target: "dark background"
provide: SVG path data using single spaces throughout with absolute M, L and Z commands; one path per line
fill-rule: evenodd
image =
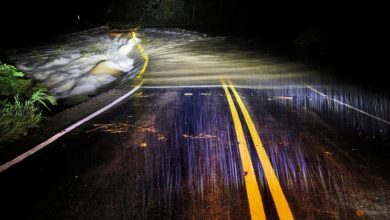
M 237 35 L 271 39 L 274 44 L 285 50 L 285 54 L 300 57 L 304 62 L 321 63 L 321 67 L 330 66 L 345 70 L 341 77 L 348 78 L 352 76 L 374 84 L 383 84 L 387 74 L 386 66 L 387 38 L 385 33 L 388 27 L 384 3 L 369 1 L 331 0 L 161 0 L 97 0 L 21 1 L 15 0 L 1 5 L 1 12 L 2 40 L 0 46 L 3 61 L 5 52 L 9 48 L 21 47 L 49 41 L 53 39 L 60 34 L 106 24 L 116 25 L 121 24 L 151 26 L 175 26 L 211 30 L 229 35 Z M 164 1 L 171 4 L 163 11 L 158 11 L 156 7 Z M 168 11 L 173 13 L 171 17 L 166 16 Z M 77 14 L 81 19 L 77 20 Z

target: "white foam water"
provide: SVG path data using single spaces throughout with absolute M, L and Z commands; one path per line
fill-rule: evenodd
M 140 42 L 140 39 L 136 38 L 129 39 L 124 37 L 114 37 L 110 36 L 107 28 L 99 28 L 68 35 L 59 40 L 57 44 L 53 44 L 29 49 L 15 50 L 13 54 L 10 58 L 15 62 L 17 68 L 26 73 L 26 76 L 35 80 L 41 83 L 49 89 L 49 91 L 59 98 L 66 98 L 77 95 L 86 94 L 94 92 L 98 89 L 124 77 L 134 68 L 134 59 L 131 58 L 131 54 L 134 49 L 136 44 Z M 105 68 L 94 71 L 95 66 L 105 64 Z M 116 72 L 113 75 L 112 71 Z

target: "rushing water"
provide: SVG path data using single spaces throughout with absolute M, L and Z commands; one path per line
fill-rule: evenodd
M 151 88 L 220 87 L 220 79 L 232 79 L 236 87 L 254 90 L 258 94 L 265 94 L 269 100 L 283 104 L 291 103 L 297 108 L 310 109 L 321 114 L 323 118 L 332 123 L 347 129 L 365 133 L 374 138 L 389 138 L 390 113 L 389 99 L 386 94 L 364 88 L 359 88 L 343 84 L 331 78 L 329 73 L 320 72 L 299 63 L 266 54 L 258 45 L 262 43 L 253 40 L 213 36 L 198 32 L 174 28 L 144 28 L 137 36 L 142 36 L 142 41 L 150 60 L 147 74 L 143 77 L 147 80 L 143 88 Z M 10 56 L 18 68 L 26 73 L 28 77 L 40 82 L 59 98 L 71 98 L 82 95 L 95 94 L 101 89 L 113 87 L 116 83 L 132 78 L 142 65 L 143 60 L 136 45 L 141 42 L 140 39 L 114 33 L 107 27 L 101 27 L 81 32 L 70 34 L 57 39 L 57 43 L 33 48 L 13 51 Z M 124 30 L 120 33 L 125 33 L 130 30 Z
M 110 35 L 108 28 L 103 27 L 89 30 L 64 36 L 57 40 L 57 43 L 28 49 L 19 50 L 15 50 L 11 58 L 16 64 L 17 68 L 25 72 L 27 76 L 41 83 L 49 88 L 50 92 L 59 98 L 66 98 L 95 92 L 96 90 L 121 79 L 128 78 L 134 75 L 135 59 L 137 55 L 136 45 L 141 40 L 137 38 L 133 38 Z
M 382 219 L 388 213 L 387 184 L 374 179 L 358 166 L 351 166 L 347 157 L 341 157 L 338 150 L 344 146 L 351 147 L 344 151 L 350 154 L 355 152 L 372 153 L 380 148 L 375 148 L 374 141 L 388 144 L 390 112 L 389 97 L 378 91 L 346 85 L 304 65 L 277 57 L 266 55 L 247 44 L 243 40 L 209 36 L 201 33 L 177 29 L 161 29 L 147 28 L 142 31 L 143 43 L 150 60 L 150 65 L 144 75 L 145 82 L 139 92 L 129 101 L 89 122 L 86 131 L 82 128 L 52 150 L 59 152 L 57 157 L 40 157 L 37 161 L 53 160 L 53 166 L 38 166 L 41 177 L 34 179 L 43 192 L 54 188 L 45 186 L 52 175 L 60 175 L 58 182 L 62 183 L 50 193 L 29 196 L 34 203 L 40 195 L 48 205 L 36 205 L 36 215 L 59 216 L 55 206 L 68 216 L 105 216 L 119 218 L 200 219 L 215 218 L 230 219 L 245 218 L 247 210 L 242 171 L 230 113 L 221 85 L 220 79 L 230 79 L 250 111 L 273 167 L 297 219 L 354 219 L 358 213 L 367 213 L 367 218 Z M 103 62 L 108 66 L 122 65 L 119 58 L 125 56 L 120 51 L 128 50 L 131 58 L 135 53 L 134 42 L 108 35 L 108 30 L 96 30 L 67 36 L 68 46 L 62 51 L 57 46 L 45 47 L 18 53 L 17 64 L 33 78 L 47 83 L 51 75 L 54 79 L 62 75 L 52 72 L 39 79 L 40 70 L 63 71 L 65 79 L 49 87 L 55 92 L 69 78 L 72 64 L 80 72 L 89 63 L 91 67 L 79 75 L 81 80 L 95 77 L 93 68 Z M 265 205 L 273 204 L 259 159 L 254 156 L 253 162 L 259 182 Z M 36 191 L 26 187 L 17 187 L 11 182 L 19 197 L 10 192 L 8 198 L 15 199 L 15 204 L 31 204 L 18 199 Z M 352 133 L 357 140 L 366 140 L 356 145 L 348 138 L 341 138 L 340 130 Z M 92 80 L 84 82 L 86 87 L 97 88 L 102 85 Z M 117 75 L 106 74 L 105 77 L 126 78 L 133 75 L 124 73 Z M 43 54 L 52 54 L 35 61 L 39 56 L 32 51 L 39 51 Z M 94 51 L 96 42 L 106 42 L 97 47 L 100 51 Z M 248 135 L 249 150 L 255 148 Z M 136 69 L 137 59 L 133 59 L 132 70 Z M 73 90 L 68 90 L 66 97 L 71 97 Z M 268 213 L 276 218 L 276 210 Z M 18 183 L 31 185 L 29 180 Z M 60 176 L 67 172 L 66 179 Z M 6 199 L 6 206 L 11 203 Z
M 332 77 L 335 73 L 331 73 L 326 70 L 318 71 L 301 63 L 295 62 L 276 56 L 271 56 L 265 53 L 262 43 L 255 39 L 221 37 L 208 35 L 196 32 L 179 29 L 161 29 L 147 28 L 143 30 L 146 41 L 146 50 L 151 60 L 149 67 L 149 72 L 144 76 L 147 81 L 143 88 L 200 88 L 221 87 L 220 79 L 231 79 L 236 87 L 250 90 L 252 95 L 266 96 L 269 103 L 273 102 L 315 112 L 329 123 L 361 135 L 367 135 L 367 138 L 388 140 L 390 135 L 390 100 L 387 94 L 379 89 L 372 89 L 348 85 Z

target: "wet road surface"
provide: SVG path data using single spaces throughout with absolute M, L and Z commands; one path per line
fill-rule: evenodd
M 31 157 L 0 174 L 1 219 L 260 219 L 264 217 L 269 219 L 380 219 L 390 217 L 390 187 L 383 158 L 388 158 L 389 130 L 389 98 L 378 92 L 339 84 L 302 65 L 264 54 L 257 50 L 222 37 L 210 37 L 199 33 L 174 29 L 145 29 L 142 42 L 149 57 L 149 67 L 141 79 L 135 79 L 118 87 L 130 91 L 140 80 L 146 80 L 137 92 L 114 107 L 82 125 Z M 362 156 L 368 149 L 382 153 L 382 158 L 374 154 L 376 162 Z M 258 154 L 264 148 L 265 155 Z M 254 132 L 260 137 L 257 141 Z

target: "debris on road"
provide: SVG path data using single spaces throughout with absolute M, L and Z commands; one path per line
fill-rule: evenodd
M 93 124 L 94 128 L 90 130 L 86 131 L 86 133 L 89 133 L 93 131 L 99 130 L 103 132 L 112 133 L 110 134 L 118 133 L 122 133 L 127 132 L 129 125 L 125 123 L 120 123 L 118 124 Z
M 183 138 L 194 139 L 210 139 L 217 138 L 217 136 L 206 134 L 202 134 L 202 133 L 198 135 L 193 135 L 183 134 L 182 136 Z

